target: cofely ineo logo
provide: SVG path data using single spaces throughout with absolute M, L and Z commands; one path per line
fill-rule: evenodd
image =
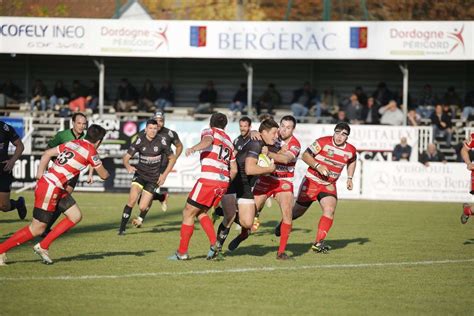
M 368 44 L 368 28 L 366 27 L 351 27 L 350 30 L 350 48 L 360 49 L 361 48 L 367 48 Z
M 206 26 L 191 26 L 190 29 L 190 46 L 195 47 L 204 47 L 206 46 L 207 28 Z

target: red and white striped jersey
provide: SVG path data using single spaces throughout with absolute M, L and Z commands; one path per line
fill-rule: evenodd
M 65 189 L 65 184 L 71 179 L 79 174 L 83 170 L 90 165 L 94 168 L 99 167 L 102 163 L 93 144 L 86 140 L 78 139 L 57 146 L 58 155 L 52 166 L 49 168 L 47 173 L 42 176 L 51 183 L 60 188 Z
M 329 172 L 328 177 L 322 175 L 311 167 L 308 168 L 305 176 L 311 180 L 324 185 L 328 185 L 336 182 L 345 166 L 355 161 L 357 157 L 356 149 L 352 144 L 347 143 L 341 147 L 339 147 L 334 144 L 332 135 L 326 137 L 322 137 L 314 141 L 307 149 L 312 153 L 314 159 L 320 164 L 326 166 Z
M 286 164 L 280 163 L 275 162 L 276 167 L 275 171 L 270 176 L 277 179 L 282 180 L 292 181 L 294 177 L 294 173 L 295 167 L 301 148 L 300 142 L 296 139 L 295 135 L 290 138 L 286 142 L 280 139 L 278 140 L 280 148 L 286 145 L 288 152 L 294 157 L 290 162 Z
M 468 139 L 466 145 L 467 143 L 467 145 L 470 149 L 474 149 L 474 133 L 473 133 L 470 135 L 470 139 Z
M 201 178 L 220 181 L 230 181 L 230 162 L 235 160 L 235 153 L 233 144 L 229 136 L 225 132 L 224 130 L 217 128 L 210 128 L 202 131 L 201 135 L 201 139 L 206 136 L 209 136 L 213 138 L 213 142 L 211 146 L 202 150 L 200 154 L 201 168 Z

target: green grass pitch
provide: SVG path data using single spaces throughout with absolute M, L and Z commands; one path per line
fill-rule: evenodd
M 186 195 L 171 194 L 169 212 L 162 212 L 158 202 L 153 206 L 142 228 L 138 229 L 129 226 L 126 237 L 117 236 L 117 230 L 127 194 L 74 193 L 84 215 L 83 221 L 53 243 L 49 251 L 56 264 L 49 266 L 43 265 L 32 251 L 33 241 L 8 252 L 9 265 L 0 269 L 0 315 L 115 315 L 132 314 L 269 315 L 276 314 L 321 315 L 348 314 L 352 315 L 449 314 L 474 315 L 474 217 L 465 225 L 460 225 L 461 204 L 340 200 L 333 227 L 326 241 L 334 248 L 328 255 L 311 253 L 310 248 L 321 212 L 315 203 L 305 216 L 294 222 L 287 249 L 295 260 L 282 262 L 275 260 L 278 242 L 272 231 L 281 216 L 276 202 L 262 212 L 260 229 L 232 253 L 226 252 L 224 261 L 211 262 L 204 260 L 209 246 L 205 235 L 197 222 L 189 251 L 192 261 L 174 262 L 166 260 L 178 247 L 182 208 Z M 16 213 L 0 213 L 0 241 L 29 222 L 17 220 Z M 26 195 L 29 211 L 27 219 L 31 219 L 33 197 L 30 191 Z M 238 232 L 232 228 L 227 244 Z

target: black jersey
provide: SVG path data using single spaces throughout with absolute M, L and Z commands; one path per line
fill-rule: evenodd
M 251 140 L 250 137 L 247 141 L 243 141 L 246 139 L 242 139 L 242 145 L 241 149 L 237 153 L 236 157 L 236 161 L 238 168 L 238 173 L 236 177 L 240 177 L 243 183 L 248 183 L 252 187 L 254 186 L 256 179 L 257 181 L 258 176 L 248 176 L 245 172 L 245 161 L 247 157 L 252 157 L 258 160 L 258 157 L 261 152 L 262 148 L 264 145 L 263 141 Z
M 8 155 L 8 151 L 9 143 L 12 143 L 19 139 L 19 135 L 16 132 L 13 127 L 9 125 L 4 122 L 0 121 L 0 163 L 9 159 Z
M 145 134 L 140 133 L 135 141 L 132 143 L 127 152 L 130 156 L 134 156 L 137 152 L 139 155 L 139 162 L 135 167 L 137 170 L 137 174 L 147 181 L 153 182 L 157 181 L 162 170 L 163 157 L 170 155 L 170 150 L 165 140 L 157 135 L 152 141 L 148 140 Z

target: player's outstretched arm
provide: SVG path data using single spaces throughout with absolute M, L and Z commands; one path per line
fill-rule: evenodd
M 16 160 L 18 160 L 24 150 L 24 145 L 20 138 L 16 140 L 12 143 L 15 147 L 15 151 L 13 155 L 9 160 L 5 161 L 4 171 L 8 171 L 7 172 L 12 170 L 15 164 Z
M 175 151 L 176 159 L 177 160 L 182 153 L 183 151 L 183 147 L 184 147 L 182 143 L 180 142 L 179 142 L 175 145 L 176 149 Z
M 200 151 L 211 146 L 213 142 L 213 137 L 208 135 L 205 135 L 198 144 L 197 144 L 186 150 L 186 156 L 188 156 L 198 151 Z
M 98 167 L 94 168 L 97 173 L 102 180 L 106 180 L 110 175 L 108 171 L 104 168 L 103 164 L 100 164 Z
M 291 152 L 287 151 L 286 152 L 280 153 L 278 153 L 268 152 L 268 157 L 272 159 L 276 162 L 278 163 L 287 164 L 294 160 L 295 158 L 295 157 Z
M 129 173 L 134 173 L 136 170 L 136 168 L 130 165 L 129 160 L 130 160 L 132 156 L 130 154 L 126 153 L 123 158 L 123 163 L 125 167 Z
M 51 158 L 58 155 L 58 147 L 54 147 L 45 151 L 41 158 L 36 175 L 36 179 L 38 179 L 39 180 L 43 175 Z

